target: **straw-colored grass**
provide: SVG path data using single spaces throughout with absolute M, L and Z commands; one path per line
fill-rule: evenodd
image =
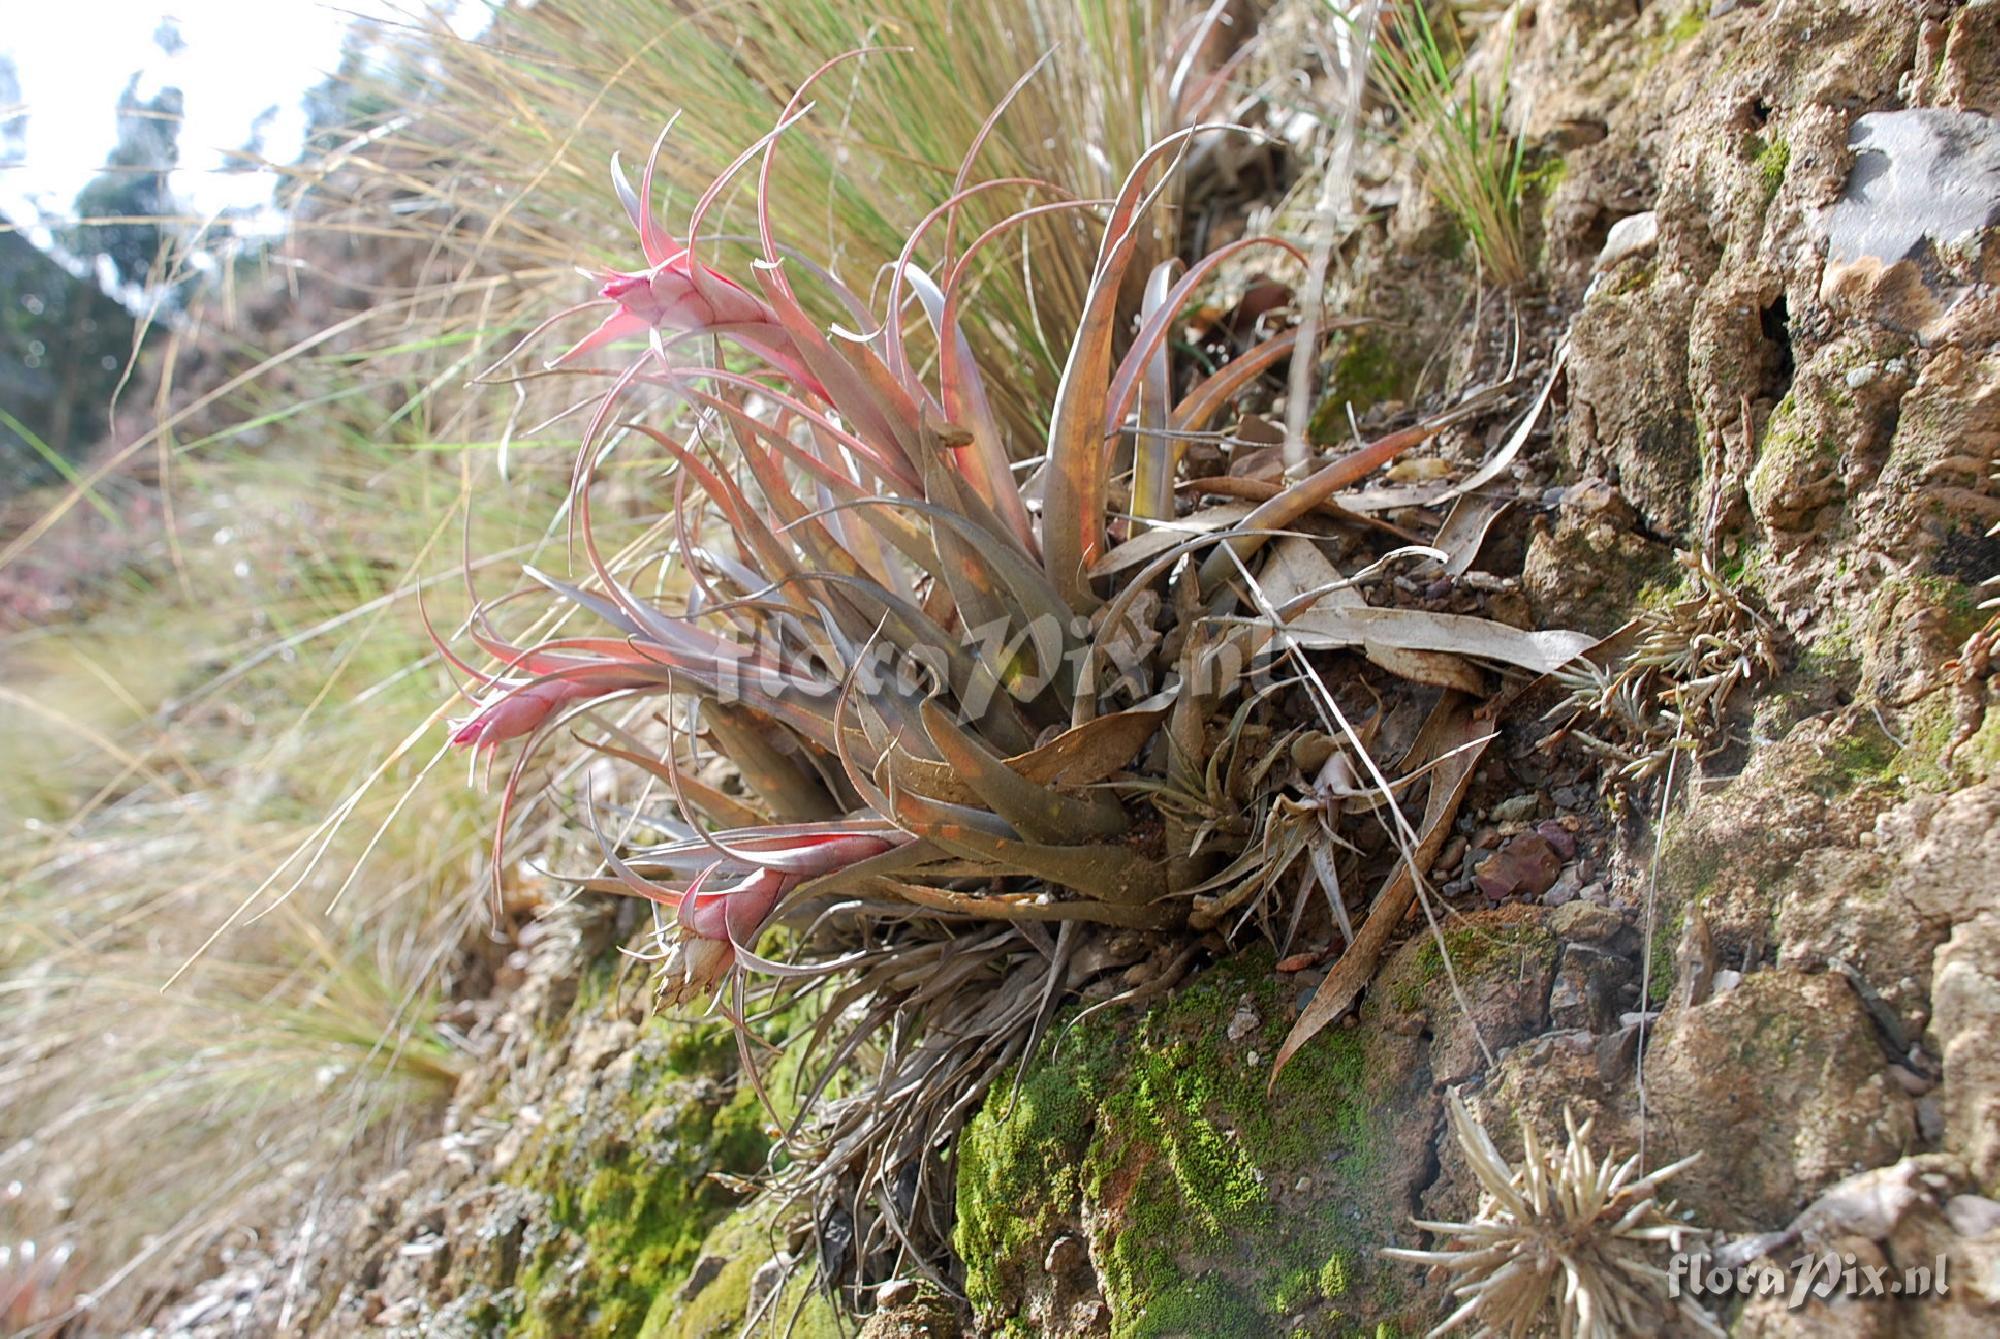
M 457 39 L 441 28 L 401 34 L 382 56 L 390 92 L 419 63 L 434 71 L 418 104 L 382 125 L 362 156 L 333 155 L 305 180 L 326 206 L 315 226 L 358 234 L 388 230 L 421 236 L 436 250 L 422 277 L 448 294 L 473 275 L 508 274 L 509 286 L 483 296 L 478 324 L 490 333 L 522 328 L 588 291 L 572 266 L 633 263 L 628 224 L 606 183 L 611 154 L 635 163 L 673 119 L 660 161 L 667 228 L 681 226 L 695 198 L 742 149 L 772 129 L 792 91 L 833 54 L 880 47 L 822 82 L 812 112 L 787 132 L 785 173 L 772 187 L 772 206 L 792 242 L 864 294 L 899 253 L 912 225 L 952 191 L 966 152 L 994 107 L 1008 108 L 979 152 L 971 179 L 1026 178 L 1022 185 L 973 196 L 959 213 L 958 246 L 1027 205 L 1059 198 L 1108 199 L 1146 147 L 1202 109 L 1213 87 L 1196 52 L 1213 30 L 1200 11 L 1156 1 L 1004 0 L 968 8 L 930 0 L 812 0 L 684 6 L 609 0 L 585 7 L 553 2 L 506 10 L 477 42 Z M 1036 222 L 991 252 L 966 321 L 976 355 L 1008 369 L 1001 415 L 1021 428 L 1043 428 L 1096 254 L 1090 219 L 1060 212 Z M 752 230 L 748 179 L 712 214 L 705 232 L 718 239 Z M 412 326 L 436 334 L 442 305 L 412 312 Z M 501 352 L 500 340 L 478 336 L 476 353 Z M 1171 222 L 1153 240 L 1171 246 Z
M 171 527 L 143 488 L 107 489 L 127 510 L 115 530 L 79 512 L 47 542 L 87 554 L 93 537 L 118 560 L 57 592 L 69 616 L 0 634 L 0 1178 L 23 1189 L 0 1207 L 0 1243 L 73 1244 L 86 1289 L 118 1279 L 99 1317 L 117 1318 L 172 1249 L 198 1243 L 297 1159 L 339 1180 L 363 1168 L 449 1090 L 469 1059 L 437 1013 L 457 982 L 478 971 L 488 914 L 475 888 L 487 847 L 480 796 L 454 776 L 418 785 L 440 751 L 452 682 L 435 658 L 416 604 L 462 609 L 461 538 L 522 558 L 559 539 L 530 511 L 567 468 L 521 452 L 507 488 L 492 487 L 494 449 L 438 440 L 421 406 L 384 432 L 378 424 L 422 385 L 398 378 L 395 356 L 365 362 L 296 360 L 234 401 L 222 434 L 168 456 Z M 464 501 L 477 481 L 484 491 L 468 532 Z M 218 1149 L 250 1150 L 220 1175 Z

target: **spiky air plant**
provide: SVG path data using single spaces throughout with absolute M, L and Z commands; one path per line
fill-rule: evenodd
M 1599 1159 L 1591 1150 L 1592 1121 L 1578 1126 L 1566 1108 L 1567 1148 L 1544 1149 L 1530 1123 L 1522 1118 L 1523 1157 L 1519 1168 L 1509 1165 L 1455 1090 L 1447 1095 L 1447 1113 L 1454 1136 L 1482 1190 L 1477 1210 L 1470 1222 L 1414 1222 L 1449 1244 L 1436 1250 L 1386 1249 L 1385 1257 L 1440 1268 L 1451 1280 L 1451 1293 L 1461 1304 L 1429 1334 L 1438 1337 L 1471 1324 L 1473 1336 L 1523 1336 L 1552 1327 L 1564 1339 L 1619 1339 L 1623 1336 L 1661 1333 L 1675 1316 L 1706 1335 L 1725 1334 L 1691 1297 L 1671 1298 L 1668 1273 L 1654 1262 L 1661 1247 L 1677 1252 L 1702 1233 L 1670 1218 L 1672 1206 L 1658 1201 L 1659 1186 L 1698 1160 L 1699 1154 L 1641 1176 L 1637 1155 L 1620 1163 Z
M 1617 640 L 1629 640 L 1629 650 L 1606 668 L 1583 659 L 1560 674 L 1570 694 L 1548 714 L 1566 716 L 1569 736 L 1608 760 L 1610 785 L 1626 792 L 1661 773 L 1676 750 L 1687 750 L 1697 758 L 1707 758 L 1728 743 L 1727 711 L 1738 689 L 1778 672 L 1778 633 L 1769 619 L 1718 573 L 1706 553 L 1687 551 L 1675 555 L 1685 574 L 1682 592 L 1644 613 Z M 1602 723 L 1595 733 L 1582 727 L 1585 720 Z
M 752 996 L 807 1001 L 816 1019 L 780 1188 L 812 1202 L 824 1279 L 848 1285 L 945 1263 L 952 1208 L 950 1139 L 997 1076 L 1026 1056 L 1064 999 L 1188 962 L 1187 933 L 1296 924 L 1296 903 L 1319 884 L 1344 928 L 1363 857 L 1332 837 L 1342 819 L 1379 822 L 1413 868 L 1463 791 L 1431 781 L 1477 759 L 1469 697 L 1495 661 L 1545 672 L 1588 640 L 1552 644 L 1476 618 L 1372 608 L 1312 539 L 1342 524 L 1380 535 L 1330 499 L 1440 429 L 1441 418 L 1339 456 L 1256 502 L 1177 515 L 1179 455 L 1293 349 L 1290 332 L 1262 333 L 1198 374 L 1171 356 L 1177 315 L 1223 261 L 1284 242 L 1256 237 L 1150 271 L 1134 330 L 1122 329 L 1118 303 L 1160 186 L 1196 132 L 1161 139 L 1108 202 L 1068 200 L 1035 179 L 974 180 L 970 168 L 1005 104 L 968 147 L 957 188 L 923 218 L 880 284 L 880 308 L 780 243 L 769 195 L 803 88 L 780 122 L 701 197 L 679 241 L 653 221 L 651 164 L 636 190 L 613 171 L 650 268 L 601 278 L 606 322 L 540 376 L 595 378 L 571 499 L 573 535 L 588 572 L 576 583 L 533 574 L 554 601 L 536 642 L 500 634 L 501 601 L 476 605 L 468 626 L 490 669 L 456 659 L 479 703 L 454 738 L 481 751 L 522 739 L 502 803 L 495 864 L 537 748 L 567 729 L 597 752 L 588 817 L 603 863 L 577 884 L 654 903 L 661 992 L 675 1004 L 713 997 L 744 1027 L 748 1078 L 761 1084 Z M 1101 215 L 1103 240 L 1043 441 L 1009 435 L 960 327 L 983 257 L 1022 225 L 1056 212 Z M 1386 732 L 1381 671 L 1352 665 L 1331 687 L 1319 667 L 1363 644 L 1384 657 L 1401 648 L 1457 689 L 1428 688 L 1431 722 L 1385 770 L 1366 753 Z M 749 278 L 726 279 L 705 261 L 704 217 L 735 174 L 756 162 L 760 261 Z M 612 493 L 606 481 L 616 453 L 655 447 L 663 456 L 671 507 Z M 1026 199 L 1004 222 L 967 236 L 959 210 L 995 191 Z M 610 493 L 640 536 L 607 556 L 594 523 Z M 821 329 L 793 287 L 808 281 L 850 315 L 845 328 Z M 595 792 L 622 774 L 673 806 L 613 802 Z M 1421 839 L 1402 822 L 1396 800 L 1432 785 Z M 649 343 L 626 366 L 582 364 L 642 330 Z M 582 615 L 604 630 L 571 635 L 556 625 Z M 760 953 L 781 922 L 789 958 Z M 1402 549 L 1370 569 L 1435 553 Z M 1270 835 L 1290 854 L 1271 867 Z

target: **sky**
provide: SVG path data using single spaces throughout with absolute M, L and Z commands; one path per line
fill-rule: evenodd
M 223 172 L 230 150 L 240 150 L 259 133 L 258 118 L 270 115 L 261 133 L 263 155 L 277 162 L 290 162 L 299 152 L 304 128 L 303 95 L 338 66 L 343 35 L 358 16 L 393 19 L 421 1 L 348 0 L 336 5 L 320 0 L 0 0 L 0 53 L 13 59 L 27 116 L 25 162 L 0 169 L 0 212 L 44 246 L 49 234 L 35 223 L 42 214 L 66 215 L 79 189 L 96 174 L 116 140 L 116 107 L 127 81 L 138 72 L 141 101 L 169 84 L 182 89 L 185 113 L 172 189 L 195 212 L 206 216 L 231 207 L 267 210 L 252 226 L 274 229 L 281 221 L 269 207 L 275 182 L 270 173 Z M 454 27 L 469 35 L 484 27 L 485 5 L 468 0 L 455 6 Z M 169 18 L 181 45 L 171 54 L 154 37 Z

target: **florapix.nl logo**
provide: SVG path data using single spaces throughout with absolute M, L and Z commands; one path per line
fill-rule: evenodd
M 1847 1298 L 1866 1299 L 1944 1296 L 1949 1290 L 1947 1256 L 1940 1254 L 1931 1263 L 1897 1267 L 1864 1263 L 1855 1254 L 1829 1250 L 1804 1254 L 1786 1262 L 1767 1259 L 1740 1265 L 1725 1265 L 1701 1253 L 1675 1253 L 1668 1264 L 1668 1289 L 1670 1297 L 1783 1297 L 1789 1310 L 1801 1308 L 1811 1299 Z

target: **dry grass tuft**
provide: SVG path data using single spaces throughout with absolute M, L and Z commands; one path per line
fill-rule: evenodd
M 1512 8 L 1502 19 L 1507 31 L 1494 78 L 1484 83 L 1469 65 L 1449 7 L 1435 20 L 1429 0 L 1391 0 L 1384 6 L 1383 36 L 1376 53 L 1377 80 L 1400 119 L 1400 142 L 1414 155 L 1421 181 L 1460 226 L 1494 282 L 1512 289 L 1525 283 L 1533 269 L 1522 220 L 1525 144 L 1506 124 L 1505 111 L 1512 54 Z
M 6 819 L 0 834 L 0 1184 L 18 1180 L 24 1193 L 0 1207 L 0 1239 L 76 1243 L 77 1284 L 96 1296 L 95 1324 L 115 1324 L 179 1251 L 253 1212 L 291 1212 L 267 1190 L 278 1170 L 299 1162 L 329 1172 L 328 1187 L 364 1170 L 446 1095 L 469 1058 L 438 1016 L 444 997 L 480 973 L 484 917 L 475 889 L 486 845 L 477 799 L 442 785 L 413 791 L 437 745 L 383 762 L 396 736 L 425 737 L 447 683 L 415 607 L 420 582 L 458 582 L 451 540 L 472 452 L 439 450 L 420 414 L 385 435 L 379 419 L 413 389 L 381 358 L 364 384 L 340 358 L 296 361 L 218 416 L 222 425 L 171 453 L 165 481 L 119 478 L 120 529 L 97 535 L 109 558 L 67 579 L 11 569 L 53 612 L 0 636 L 0 763 Z M 542 538 L 503 506 L 485 507 L 473 533 L 511 555 Z M 216 1175 L 217 1147 L 255 1150 L 227 1176 Z M 44 543 L 88 554 L 89 542 L 58 526 Z M 534 497 L 532 458 L 516 476 L 521 495 Z

